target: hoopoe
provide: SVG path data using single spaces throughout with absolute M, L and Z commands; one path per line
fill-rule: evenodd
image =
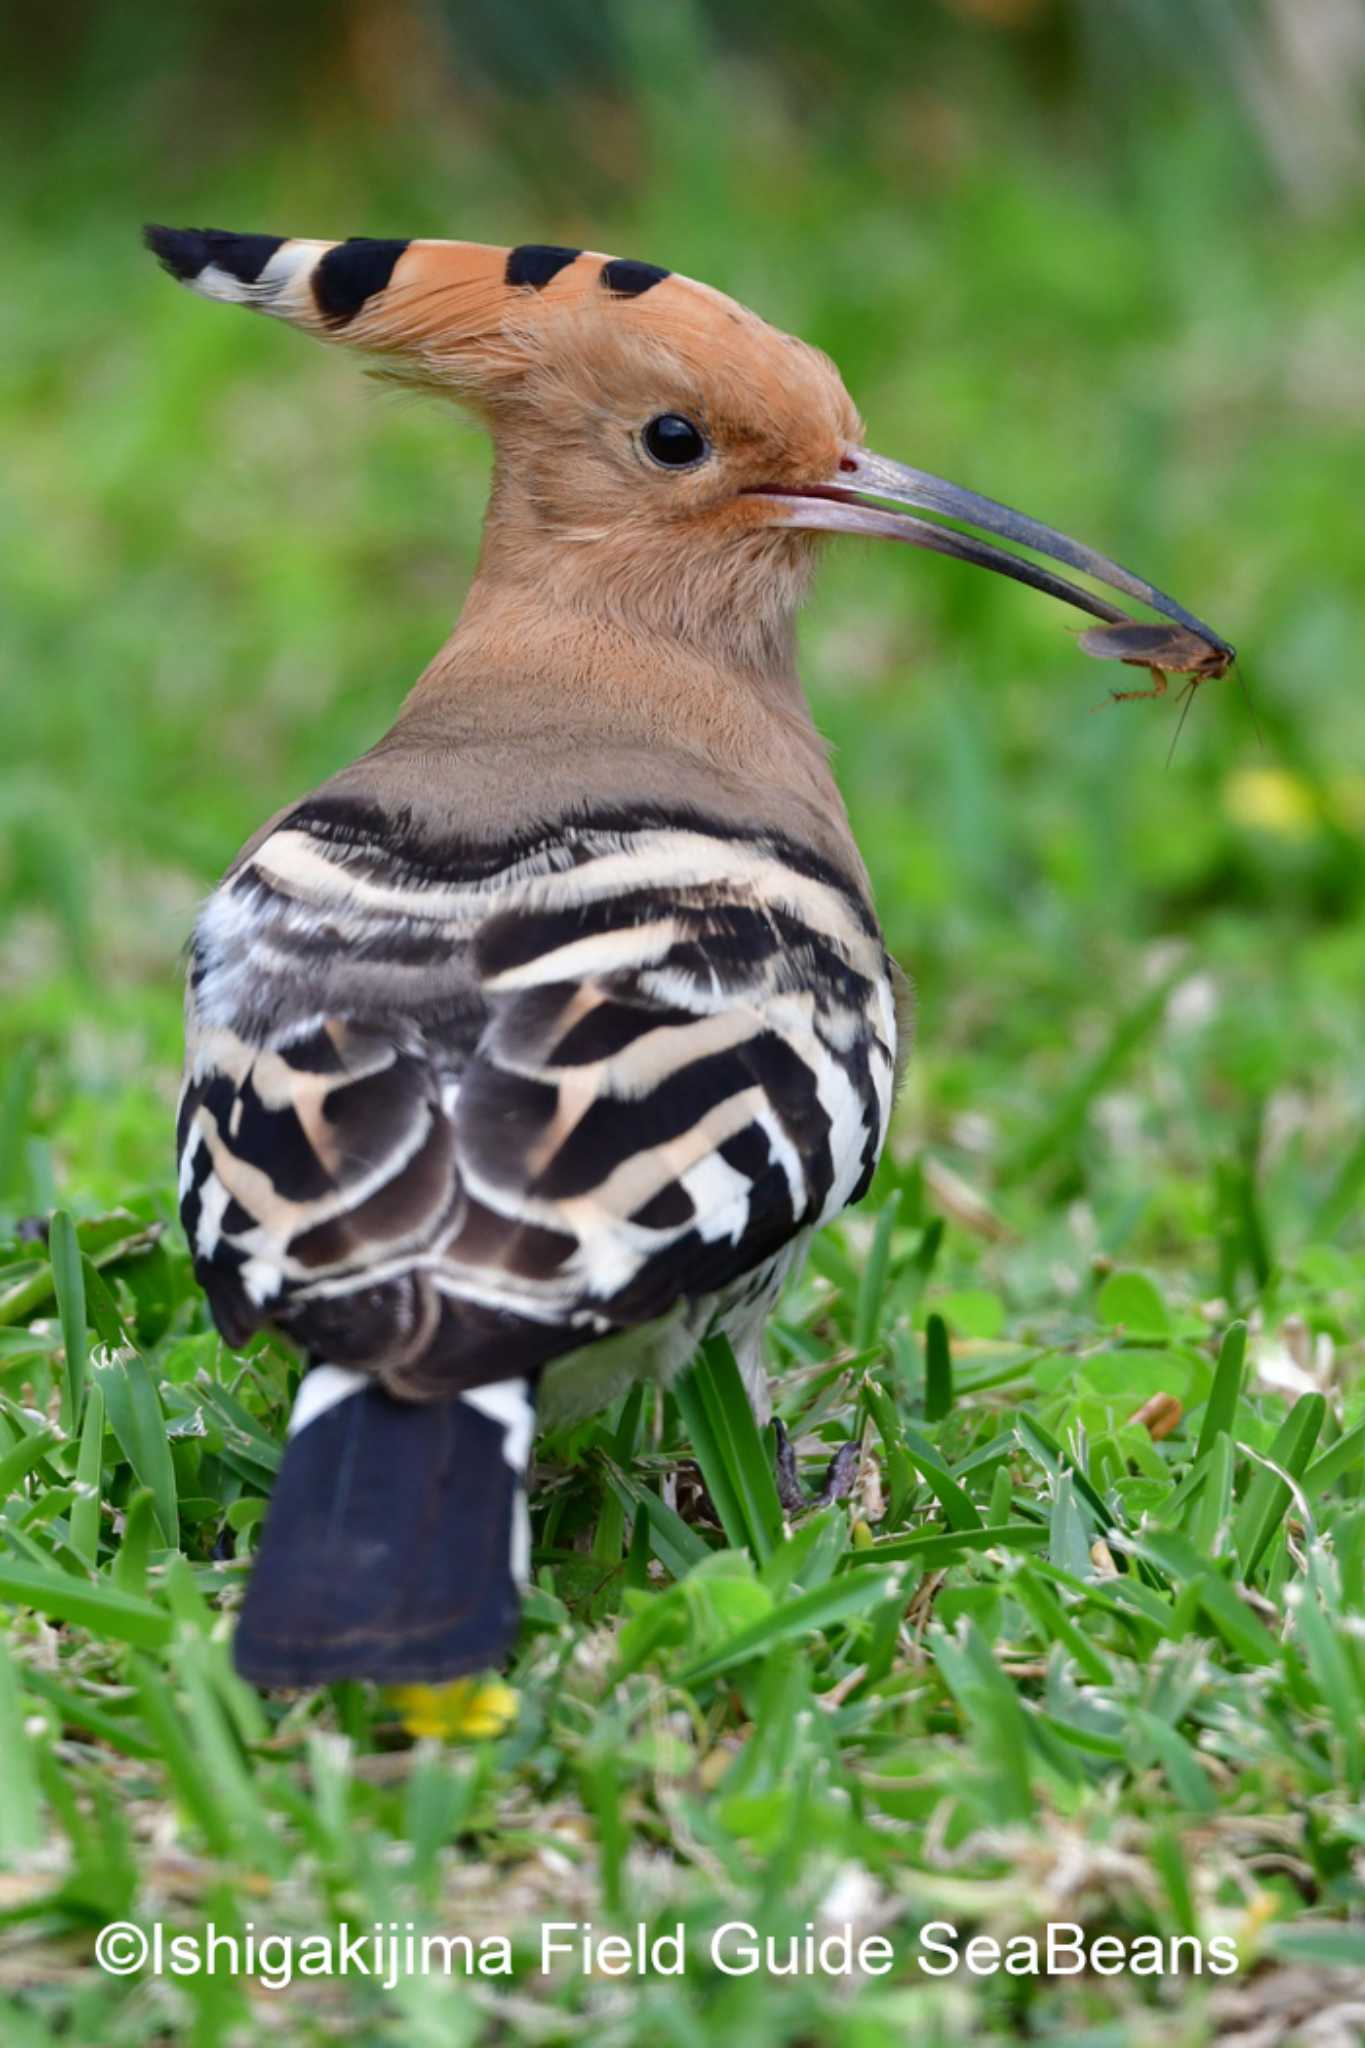
M 866 1191 L 884 1141 L 910 1028 L 907 986 L 886 949 L 846 813 L 796 675 L 794 622 L 824 533 L 903 539 L 1013 576 L 1114 623 L 1129 615 L 1038 564 L 916 513 L 942 514 L 1081 570 L 1221 647 L 1218 637 L 1149 584 L 1036 521 L 864 449 L 859 418 L 831 361 L 708 286 L 645 263 L 560 247 L 365 239 L 331 242 L 150 227 L 147 245 L 183 284 L 370 353 L 393 375 L 467 403 L 492 433 L 496 468 L 477 573 L 457 626 L 376 746 L 257 831 L 202 910 L 193 939 L 178 1142 L 183 1225 L 218 1329 L 236 1347 L 264 1326 L 285 1333 L 309 1360 L 234 1644 L 239 1669 L 262 1685 L 439 1680 L 496 1663 L 514 1632 L 529 1553 L 524 1492 L 534 1421 L 592 1413 L 638 1374 L 667 1384 L 714 1325 L 728 1331 L 758 1413 L 765 1414 L 764 1316 L 813 1231 Z

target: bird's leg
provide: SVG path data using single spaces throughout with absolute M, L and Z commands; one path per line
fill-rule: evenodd
M 857 1469 L 860 1447 L 855 1440 L 840 1445 L 830 1462 L 823 1482 L 817 1494 L 807 1496 L 800 1479 L 794 1450 L 789 1434 L 780 1419 L 774 1418 L 775 1446 L 775 1477 L 780 1504 L 787 1515 L 801 1515 L 823 1509 L 850 1491 Z
M 860 1455 L 860 1443 L 850 1440 L 841 1444 L 830 1460 L 822 1486 L 809 1504 L 813 1511 L 825 1508 L 851 1491 L 856 1478 Z
M 774 1459 L 776 1487 L 780 1503 L 785 1513 L 791 1515 L 805 1512 L 807 1504 L 799 1476 L 794 1448 L 789 1435 L 780 1418 L 774 1418 L 775 1455 Z

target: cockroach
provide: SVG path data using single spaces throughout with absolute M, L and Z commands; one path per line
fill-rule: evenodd
M 1112 692 L 1117 701 L 1156 698 L 1165 694 L 1169 674 L 1188 674 L 1195 688 L 1225 675 L 1235 661 L 1235 650 L 1224 643 L 1214 643 L 1180 625 L 1132 622 L 1092 627 L 1079 636 L 1081 649 L 1096 658 L 1115 660 L 1150 671 L 1153 688 Z
M 1208 681 L 1224 677 L 1235 662 L 1235 651 L 1228 643 L 1211 641 L 1184 626 L 1133 621 L 1089 628 L 1078 637 L 1082 650 L 1097 658 L 1122 661 L 1125 665 L 1148 669 L 1152 687 L 1110 692 L 1114 701 L 1150 700 L 1164 696 L 1171 673 L 1190 677 L 1182 696 L 1181 711 L 1167 761 L 1173 756 L 1194 694 Z

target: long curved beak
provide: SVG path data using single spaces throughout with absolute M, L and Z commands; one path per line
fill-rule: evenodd
M 1194 634 L 1231 662 L 1236 651 L 1215 631 L 1154 585 L 1077 541 L 1006 506 L 937 477 L 860 448 L 847 451 L 836 476 L 806 488 L 782 486 L 757 492 L 783 509 L 778 523 L 808 529 L 898 540 L 990 569 L 1044 592 L 1111 624 L 1130 625 L 1132 614 L 1040 564 L 956 528 L 912 515 L 926 512 L 976 528 L 1003 541 L 1035 551 L 1145 605 Z

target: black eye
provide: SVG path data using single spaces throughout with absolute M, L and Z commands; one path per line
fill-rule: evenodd
M 643 442 L 649 457 L 665 467 L 678 468 L 692 466 L 704 460 L 709 453 L 709 445 L 699 428 L 684 416 L 674 413 L 666 413 L 651 420 L 643 430 Z

